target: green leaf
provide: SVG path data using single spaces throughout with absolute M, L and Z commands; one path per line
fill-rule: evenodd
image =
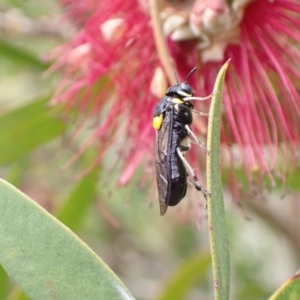
M 10 43 L 6 40 L 1 40 L 0 38 L 0 55 L 7 57 L 14 61 L 15 64 L 22 63 L 27 65 L 31 67 L 35 67 L 36 69 L 44 71 L 45 70 L 49 67 L 49 64 L 44 63 L 33 54 L 29 52 L 23 48 L 16 46 Z
M 228 246 L 224 208 L 220 164 L 220 123 L 221 111 L 222 93 L 225 74 L 229 64 L 228 60 L 220 70 L 215 83 L 212 101 L 210 108 L 207 143 L 207 147 L 211 152 L 207 154 L 207 188 L 212 193 L 207 199 L 207 205 L 209 232 L 214 281 L 215 299 L 221 300 L 225 300 L 229 299 L 230 266 Z
M 287 280 L 275 293 L 270 299 L 271 300 L 295 300 L 299 299 L 300 291 L 300 272 L 298 272 L 292 277 Z
M 62 300 L 117 299 L 134 299 L 120 280 L 97 255 L 70 230 L 32 200 L 8 183 L 0 179 L 0 263 L 11 277 L 30 299 L 43 300 L 51 299 Z
M 79 229 L 82 219 L 83 219 L 87 209 L 96 197 L 96 180 L 97 170 L 95 169 L 87 175 L 80 180 L 76 185 L 65 203 L 59 210 L 56 214 L 57 218 L 72 230 L 75 231 Z
M 13 299 L 14 300 L 31 300 L 27 297 L 25 297 L 27 296 L 22 293 L 20 291 L 19 294 L 16 295 Z M 7 300 L 11 300 L 11 299 L 7 299 Z
M 157 299 L 160 300 L 180 300 L 185 299 L 185 297 L 197 280 L 198 281 L 203 281 L 207 274 L 211 263 L 211 259 L 210 255 L 204 254 L 198 254 L 191 257 L 183 263 L 173 275 L 171 279 L 167 282 L 165 287 L 161 294 Z
M 9 278 L 6 273 L 4 269 L 3 269 L 1 265 L 0 266 L 0 299 L 6 299 L 9 291 Z
M 53 139 L 63 132 L 65 125 L 63 122 L 50 115 L 49 110 L 46 106 L 47 101 L 50 98 L 43 98 L 6 114 L 0 117 L 0 143 L 1 147 L 0 164 L 5 164 L 11 162 L 20 157 L 26 154 L 37 147 Z
M 24 294 L 23 294 L 21 290 L 15 285 L 10 292 L 8 297 L 4 299 L 9 300 L 31 300 Z

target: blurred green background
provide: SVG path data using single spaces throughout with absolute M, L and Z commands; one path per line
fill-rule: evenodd
M 27 0 L 0 0 L 0 176 L 16 186 L 61 220 L 81 237 L 118 275 L 137 299 L 145 300 L 156 299 L 213 299 L 212 271 L 210 265 L 205 203 L 194 191 L 177 207 L 169 209 L 166 216 L 160 218 L 153 169 L 141 167 L 127 186 L 121 187 L 116 185 L 120 169 L 118 165 L 112 169 L 111 164 L 119 155 L 113 151 L 87 177 L 77 179 L 77 175 L 87 168 L 95 157 L 96 149 L 90 149 L 74 163 L 66 168 L 61 167 L 79 150 L 84 134 L 70 144 L 70 138 L 77 127 L 71 122 L 64 123 L 55 109 L 46 105 L 60 79 L 59 74 L 45 74 L 50 64 L 44 59 L 51 50 L 68 39 L 74 31 L 71 25 L 59 22 L 62 13 L 56 0 L 39 1 Z M 225 200 L 230 249 L 232 277 L 231 282 L 231 299 L 266 299 L 284 281 L 299 269 L 300 256 L 299 183 L 299 172 L 288 176 L 288 192 L 275 189 L 265 192 L 263 198 L 248 192 L 242 197 L 243 207 L 233 201 L 229 190 L 225 189 Z M 2 269 L 0 269 L 0 299 L 26 299 Z M 147 176 L 152 180 L 143 184 L 139 180 L 145 169 L 151 171 Z M 229 172 L 224 171 L 225 188 L 229 178 Z M 88 134 L 91 127 L 83 133 Z

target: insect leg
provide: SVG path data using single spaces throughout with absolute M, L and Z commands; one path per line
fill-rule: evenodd
M 195 97 L 193 96 L 189 97 L 185 97 L 184 100 L 185 101 L 195 100 L 202 101 L 206 100 L 211 99 L 214 94 L 212 93 L 211 95 L 204 97 Z
M 193 178 L 193 182 L 192 182 L 197 190 L 202 191 L 203 194 L 205 198 L 208 197 L 206 196 L 212 194 L 206 190 L 201 184 L 198 179 L 194 171 L 190 165 L 184 157 L 184 156 L 179 146 L 177 149 L 177 152 L 180 158 L 183 162 L 188 172 L 192 177 Z
M 191 135 L 196 143 L 197 144 L 204 149 L 209 153 L 210 152 L 203 143 L 202 143 L 198 140 L 196 136 L 193 132 L 188 125 L 185 125 L 186 130 L 188 131 L 189 135 Z
M 189 97 L 185 97 L 184 100 L 185 101 L 195 100 L 202 101 L 210 99 L 219 92 L 215 92 L 209 95 L 210 96 L 200 97 L 195 97 L 193 96 Z
M 192 112 L 198 115 L 203 116 L 209 116 L 209 113 L 201 112 L 194 110 L 192 110 Z

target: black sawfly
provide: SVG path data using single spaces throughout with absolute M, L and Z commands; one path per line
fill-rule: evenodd
M 190 136 L 198 145 L 206 149 L 205 146 L 200 143 L 190 127 L 193 120 L 192 112 L 194 107 L 190 100 L 203 100 L 211 98 L 211 96 L 201 98 L 195 97 L 192 89 L 188 82 L 189 78 L 198 68 L 194 68 L 188 73 L 185 83 L 179 83 L 175 73 L 174 74 L 177 83 L 169 88 L 166 92 L 164 96 L 155 107 L 153 119 L 153 126 L 156 131 L 156 143 L 155 158 L 156 176 L 161 216 L 166 213 L 168 206 L 176 206 L 186 195 L 188 181 L 187 176 L 191 176 L 191 182 L 197 190 L 202 191 L 205 199 L 209 193 L 200 183 L 193 169 L 186 160 L 184 156 L 191 146 Z

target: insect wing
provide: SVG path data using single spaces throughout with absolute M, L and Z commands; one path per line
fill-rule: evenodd
M 173 113 L 172 115 L 173 109 L 166 111 L 161 127 L 156 136 L 156 163 L 155 161 L 156 169 L 156 174 L 158 193 L 160 206 L 160 210 L 161 216 L 165 214 L 167 210 L 171 192 L 171 176 L 170 153 L 169 154 L 170 149 L 172 140 Z
M 156 117 L 165 112 L 170 104 L 171 98 L 169 97 L 163 97 L 159 102 L 155 108 L 154 113 L 154 117 Z

